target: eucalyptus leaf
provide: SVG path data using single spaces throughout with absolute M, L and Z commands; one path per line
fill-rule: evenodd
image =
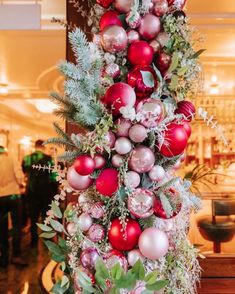
M 142 76 L 143 82 L 145 85 L 146 86 L 152 88 L 153 88 L 155 84 L 154 77 L 152 73 L 147 71 L 140 71 L 140 72 Z
M 44 224 L 37 223 L 37 225 L 42 231 L 47 232 L 52 231 L 52 228 Z
M 50 222 L 51 225 L 54 230 L 58 232 L 63 232 L 64 230 L 64 229 L 63 225 L 59 222 L 53 219 L 51 219 Z
M 165 287 L 169 283 L 168 280 L 162 280 L 155 282 L 156 283 L 150 285 L 146 285 L 146 287 L 148 290 L 152 290 L 156 291 L 160 290 Z
M 64 272 L 66 268 L 66 264 L 63 260 L 63 263 L 62 261 L 60 266 L 62 271 Z
M 159 82 L 163 82 L 163 78 L 161 73 L 153 63 L 153 68 L 158 78 Z
M 195 59 L 199 57 L 202 53 L 206 51 L 206 49 L 201 49 L 199 50 L 192 55 L 191 58 L 191 59 Z
M 178 76 L 183 76 L 188 70 L 189 69 L 188 66 L 185 66 L 181 68 L 177 71 Z
M 64 287 L 68 288 L 69 286 L 70 281 L 69 280 L 67 276 L 65 275 L 64 275 L 61 280 L 61 287 L 63 288 Z
M 57 283 L 53 285 L 53 287 L 50 291 L 51 294 L 63 294 L 68 290 L 64 287 L 61 287 L 60 281 L 57 282 Z
M 41 232 L 40 237 L 43 238 L 49 239 L 54 237 L 54 235 L 55 237 L 57 233 L 55 232 L 45 232 L 43 233 L 42 234 Z
M 107 279 L 111 277 L 110 276 L 106 266 L 102 260 L 100 259 L 99 258 L 96 262 L 95 267 L 96 272 L 96 276 L 99 276 L 103 278 L 103 279 Z
M 92 283 L 90 278 L 82 271 L 78 270 L 76 275 L 78 284 L 85 290 L 89 292 L 86 293 L 95 293 L 96 289 L 92 287 Z
M 124 273 L 122 268 L 120 264 L 121 263 L 116 263 L 111 269 L 111 275 L 114 280 L 119 280 Z
M 45 244 L 49 251 L 50 251 L 52 260 L 53 260 L 57 262 L 62 262 L 66 260 L 66 257 L 64 252 L 57 243 L 56 243 L 48 240 L 43 242 L 45 243 Z
M 52 202 L 51 207 L 53 212 L 56 217 L 61 218 L 62 218 L 62 213 L 58 205 L 53 201 Z
M 144 281 L 149 285 L 154 284 L 156 282 L 158 274 L 156 271 L 154 271 L 150 273 L 145 276 Z
M 130 271 L 128 271 L 127 274 L 123 274 L 119 280 L 115 280 L 115 284 L 117 288 L 122 289 L 122 288 L 124 289 L 131 290 L 135 287 L 137 280 L 134 274 Z
M 178 81 L 179 79 L 177 75 L 172 75 L 170 85 L 169 86 L 172 91 L 175 91 L 176 90 L 178 85 Z
M 143 280 L 145 276 L 145 270 L 143 265 L 141 261 L 140 260 L 139 258 L 132 268 L 131 271 L 135 276 L 136 278 L 136 280 Z
M 173 72 L 178 66 L 179 62 L 179 54 L 178 52 L 174 52 L 172 58 L 171 64 L 168 70 L 169 73 Z

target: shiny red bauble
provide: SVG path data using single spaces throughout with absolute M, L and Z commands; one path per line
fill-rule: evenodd
M 138 240 L 141 233 L 141 229 L 139 223 L 131 218 L 127 218 L 126 220 L 127 224 L 125 229 L 123 226 L 120 221 L 118 217 L 112 221 L 108 234 L 108 239 L 113 248 L 117 250 L 124 251 L 132 250 L 138 243 Z
M 130 106 L 130 107 L 135 105 L 136 99 L 136 95 L 132 87 L 125 83 L 121 82 L 112 85 L 106 92 L 104 101 L 105 103 L 111 110 L 114 115 L 119 115 L 120 113 L 120 109 L 121 107 Z
M 81 155 L 77 157 L 74 163 L 74 168 L 77 173 L 83 176 L 89 175 L 94 171 L 95 167 L 95 161 L 90 157 L 92 156 L 86 155 Z
M 118 172 L 116 169 L 108 168 L 106 169 L 104 169 L 99 175 L 96 180 L 96 188 L 99 193 L 105 196 L 106 196 L 110 197 L 117 191 L 119 183 L 118 182 Z
M 168 123 L 166 131 L 163 134 L 164 140 L 162 144 L 159 149 L 159 151 L 163 156 L 168 157 L 173 157 L 179 155 L 183 152 L 187 145 L 188 136 L 183 126 L 183 125 L 178 124 L 173 122 L 169 124 Z
M 110 10 L 106 12 L 101 16 L 99 25 L 100 27 L 100 31 L 101 31 L 106 27 L 111 25 L 115 25 L 122 26 L 122 23 L 118 16 L 120 14 L 116 11 L 114 10 Z
M 155 64 L 157 68 L 158 68 L 161 73 L 162 73 L 166 72 L 169 68 L 171 64 L 171 56 L 170 56 L 164 52 L 162 52 L 156 56 L 155 60 Z
M 113 2 L 113 0 L 96 0 L 97 4 L 98 4 L 104 8 L 108 8 Z
M 183 100 L 177 103 L 177 109 L 175 110 L 175 114 L 183 114 L 188 121 L 191 121 L 194 116 L 195 116 L 196 112 L 195 106 L 194 106 L 192 102 Z
M 153 48 L 146 42 L 144 41 L 138 41 L 131 43 L 131 44 L 128 49 L 127 56 L 127 57 L 129 61 L 132 65 L 142 65 L 142 66 L 151 64 L 152 60 L 153 60 L 154 52 Z
M 128 73 L 127 78 L 127 82 L 130 86 L 134 88 L 137 97 L 140 98 L 146 97 L 151 95 L 156 87 L 157 87 L 157 77 L 155 72 L 151 66 L 136 66 L 132 71 Z M 144 76 L 145 75 L 146 75 L 148 80 L 146 84 L 146 82 Z
M 189 122 L 186 121 L 185 120 L 182 124 L 187 134 L 188 138 L 191 136 L 191 127 Z

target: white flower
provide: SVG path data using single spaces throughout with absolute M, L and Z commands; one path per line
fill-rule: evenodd
M 122 113 L 123 118 L 128 119 L 132 120 L 131 121 L 135 120 L 136 116 L 135 108 L 131 106 L 124 106 L 126 107 L 121 107 L 120 110 L 121 115 Z

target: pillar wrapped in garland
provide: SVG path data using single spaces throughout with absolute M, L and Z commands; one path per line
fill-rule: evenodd
M 58 177 L 62 185 L 62 192 L 56 195 L 44 224 L 40 225 L 47 239 L 60 235 L 57 242 L 47 240 L 46 244 L 52 254 L 52 258 L 61 264 L 64 275 L 53 288 L 53 293 L 146 293 L 191 294 L 196 293 L 196 284 L 199 280 L 200 268 L 197 259 L 198 252 L 188 240 L 189 218 L 192 210 L 198 209 L 200 202 L 190 191 L 190 182 L 175 176 L 175 171 L 180 168 L 185 156 L 185 151 L 191 132 L 190 123 L 195 114 L 195 109 L 189 98 L 195 95 L 200 69 L 197 60 L 201 51 L 196 52 L 192 46 L 193 41 L 187 18 L 184 12 L 185 0 L 98 0 L 89 2 L 89 13 L 87 21 L 92 33 L 92 42 L 88 42 L 84 32 L 77 27 L 69 33 L 69 38 L 76 60 L 75 64 L 67 61 L 59 65 L 59 69 L 65 77 L 63 97 L 54 92 L 51 96 L 60 107 L 57 113 L 73 124 L 83 128 L 83 133 L 66 134 L 59 126 L 55 125 L 59 136 L 48 141 L 67 147 L 63 157 L 69 164 L 68 172 L 60 171 Z M 67 208 L 62 213 L 59 200 L 65 198 L 65 191 L 74 193 L 76 201 L 68 204 Z M 82 1 L 78 9 L 82 12 Z M 59 220 L 63 218 L 63 226 Z

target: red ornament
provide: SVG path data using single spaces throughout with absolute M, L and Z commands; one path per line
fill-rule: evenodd
M 183 124 L 183 126 L 187 134 L 188 138 L 191 136 L 191 127 L 189 123 L 190 122 L 184 121 Z
M 101 16 L 99 25 L 100 27 L 100 31 L 104 30 L 105 27 L 112 25 L 117 25 L 122 27 L 122 23 L 118 16 L 120 14 L 116 11 L 114 10 L 110 10 L 106 12 Z
M 175 114 L 183 114 L 188 121 L 191 121 L 194 116 L 195 116 L 196 112 L 195 106 L 189 101 L 181 101 L 177 103 L 177 109 L 175 110 Z
M 100 174 L 96 180 L 96 188 L 100 194 L 104 195 L 105 196 L 112 196 L 112 194 L 116 192 L 118 188 L 118 171 L 115 169 L 107 168 L 109 169 L 104 169 Z
M 141 229 L 139 223 L 131 218 L 127 218 L 126 220 L 127 224 L 126 223 L 126 228 L 123 228 L 123 226 L 118 218 L 117 218 L 112 221 L 110 229 L 108 233 L 108 239 L 113 248 L 122 251 L 126 251 L 131 250 L 138 244 L 138 240 L 141 233 Z
M 160 17 L 167 13 L 168 11 L 168 4 L 167 0 L 157 0 L 159 1 L 154 1 L 154 6 L 153 10 L 155 15 L 159 17 Z
M 132 65 L 142 65 L 142 66 L 151 64 L 151 63 L 153 59 L 154 51 L 153 49 L 147 42 L 143 41 L 136 41 L 131 44 L 128 49 L 127 57 L 129 61 Z
M 167 127 L 167 129 L 163 135 L 164 136 L 164 140 L 162 145 L 160 146 L 159 150 L 161 154 L 167 157 L 173 157 L 178 155 L 182 153 L 186 147 L 188 138 L 187 134 L 183 126 L 179 124 L 172 122 Z
M 157 86 L 157 77 L 155 72 L 151 66 L 136 66 L 132 71 L 128 73 L 127 78 L 127 83 L 132 87 L 135 89 L 136 96 L 139 98 L 150 96 L 153 92 L 154 90 Z M 147 79 L 147 84 L 144 78 L 144 75 L 146 75 L 148 80 Z
M 120 82 L 112 85 L 107 91 L 105 95 L 105 102 L 107 106 L 111 109 L 113 114 L 115 115 L 119 115 L 121 111 L 119 111 L 121 107 L 130 106 L 134 106 L 136 101 L 136 95 L 132 87 L 125 83 Z
M 164 52 L 162 52 L 156 56 L 155 63 L 156 66 L 160 71 L 162 73 L 166 72 L 169 68 L 171 64 L 171 56 L 170 56 Z
M 81 155 L 79 156 L 78 156 L 74 163 L 74 168 L 78 174 L 82 175 L 83 176 L 89 175 L 94 171 L 95 167 L 95 163 L 93 159 L 88 155 Z
M 104 8 L 108 8 L 113 2 L 113 0 L 96 0 L 97 4 L 98 4 Z
M 169 6 L 173 6 L 173 5 L 178 9 L 183 9 L 186 3 L 186 0 L 167 0 Z

